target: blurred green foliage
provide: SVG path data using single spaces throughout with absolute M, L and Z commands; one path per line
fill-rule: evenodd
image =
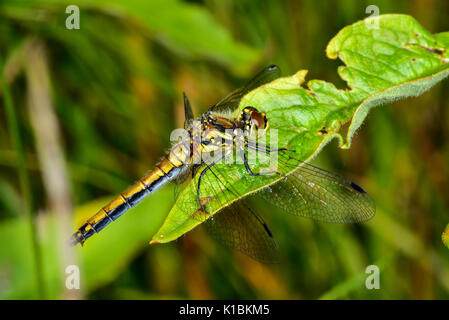
M 328 41 L 343 27 L 366 17 L 365 9 L 370 4 L 378 5 L 381 13 L 409 13 L 432 33 L 449 30 L 449 4 L 445 1 L 344 1 L 334 2 L 302 1 L 175 1 L 43 1 L 5 0 L 0 3 L 0 52 L 6 86 L 1 88 L 0 134 L 0 298 L 67 298 L 74 294 L 65 290 L 65 262 L 58 247 L 65 240 L 57 211 L 53 213 L 55 195 L 48 192 L 52 183 L 45 178 L 49 168 L 42 165 L 47 146 L 35 142 L 39 132 L 33 124 L 29 87 L 36 61 L 30 61 L 37 43 L 43 45 L 51 90 L 43 93 L 50 95 L 68 176 L 64 181 L 70 190 L 66 208 L 75 207 L 73 228 L 150 169 L 169 147 L 169 135 L 172 129 L 182 126 L 183 116 L 181 93 L 186 90 L 197 116 L 263 66 L 277 63 L 286 75 L 301 69 L 309 69 L 308 79 L 323 79 L 345 89 L 335 70 L 342 62 L 326 59 L 324 51 Z M 343 152 L 332 142 L 317 158 L 317 165 L 351 178 L 365 187 L 376 201 L 378 215 L 368 223 L 349 226 L 329 225 L 285 215 L 273 208 L 255 202 L 254 206 L 265 217 L 281 247 L 282 264 L 273 266 L 262 265 L 239 253 L 224 249 L 206 236 L 200 226 L 174 243 L 149 247 L 148 243 L 173 204 L 173 187 L 163 188 L 74 252 L 74 260 L 81 268 L 82 284 L 76 296 L 94 299 L 235 298 L 349 298 L 362 299 L 423 298 L 449 298 L 449 255 L 441 240 L 441 235 L 448 220 L 449 197 L 448 82 L 443 82 L 422 96 L 375 109 L 353 140 L 352 148 Z M 66 30 L 65 6 L 78 3 L 81 11 L 81 30 Z M 365 285 L 365 267 L 375 263 L 381 270 L 381 290 L 366 290 Z M 5 102 L 8 95 L 15 114 L 17 127 L 8 115 Z M 14 136 L 18 136 L 24 150 L 17 149 Z M 19 167 L 23 158 L 26 173 Z M 52 129 L 42 123 L 43 131 Z

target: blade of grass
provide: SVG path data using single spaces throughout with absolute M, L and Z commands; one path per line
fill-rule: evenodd
M 71 231 L 71 221 L 72 205 L 66 165 L 60 141 L 60 131 L 57 116 L 55 115 L 51 92 L 50 75 L 48 62 L 44 42 L 39 38 L 35 38 L 30 41 L 30 45 L 26 51 L 26 62 L 25 66 L 27 83 L 28 109 L 36 143 L 36 148 L 43 181 L 45 187 L 50 209 L 55 215 L 55 220 L 57 224 L 58 236 L 56 245 L 59 251 L 59 265 L 60 279 L 64 279 L 65 267 L 75 264 L 75 257 L 73 249 L 67 247 L 67 239 Z M 81 297 L 80 290 L 65 290 L 63 297 L 67 298 L 76 299 Z
M 3 102 L 5 109 L 7 123 L 13 146 L 17 153 L 17 168 L 21 192 L 23 196 L 23 212 L 22 216 L 27 220 L 30 226 L 33 251 L 34 256 L 36 285 L 40 299 L 45 297 L 45 289 L 43 279 L 42 261 L 41 260 L 39 244 L 37 239 L 37 235 L 35 222 L 35 218 L 33 214 L 33 201 L 30 181 L 26 167 L 25 153 L 22 142 L 17 119 L 16 111 L 14 107 L 12 98 L 4 71 L 4 66 L 1 56 L 0 59 L 0 79 L 3 96 Z
M 364 269 L 362 272 L 358 273 L 342 282 L 323 294 L 319 299 L 322 300 L 330 300 L 341 299 L 345 297 L 352 292 L 358 290 L 365 287 L 365 282 L 368 275 Z M 379 267 L 380 271 L 384 270 L 387 266 L 394 262 L 394 261 L 398 253 L 392 253 L 389 255 L 385 256 L 378 261 L 374 265 Z

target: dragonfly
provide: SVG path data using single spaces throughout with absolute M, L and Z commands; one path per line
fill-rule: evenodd
M 238 189 L 228 182 L 232 179 L 239 179 L 250 185 L 265 177 L 277 177 L 276 181 L 259 189 L 256 195 L 278 207 L 284 212 L 301 217 L 311 218 L 317 221 L 331 223 L 359 223 L 371 219 L 375 214 L 375 203 L 366 191 L 356 183 L 342 176 L 317 167 L 300 159 L 294 150 L 286 146 L 278 148 L 267 144 L 260 144 L 254 138 L 254 133 L 265 133 L 270 127 L 269 114 L 252 106 L 246 106 L 239 112 L 239 106 L 243 97 L 253 90 L 280 77 L 280 69 L 275 65 L 271 65 L 260 72 L 244 86 L 232 92 L 215 104 L 196 121 L 190 103 L 184 92 L 185 125 L 185 136 L 174 144 L 165 157 L 150 171 L 142 178 L 115 198 L 84 223 L 72 236 L 70 241 L 72 245 L 83 244 L 89 238 L 103 229 L 145 198 L 170 181 L 175 181 L 176 185 L 187 184 L 187 191 L 195 195 L 195 210 L 188 209 L 193 219 L 201 219 L 208 233 L 214 238 L 226 246 L 237 250 L 263 263 L 274 263 L 280 260 L 279 247 L 271 231 L 261 215 L 254 210 L 248 200 L 253 196 Z M 268 155 L 275 154 L 279 165 L 271 170 L 256 170 L 248 160 L 248 153 L 252 150 Z M 241 164 L 229 164 L 223 161 L 235 154 L 240 156 Z M 239 166 L 240 174 L 236 177 L 229 174 L 228 166 Z M 215 201 L 220 210 L 212 214 L 207 205 Z M 181 203 L 178 207 L 183 208 L 191 207 Z M 203 157 L 204 153 L 215 156 Z

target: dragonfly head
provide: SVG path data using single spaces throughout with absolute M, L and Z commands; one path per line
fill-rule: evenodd
M 239 121 L 241 124 L 243 130 L 248 132 L 253 129 L 258 130 L 267 130 L 269 126 L 269 122 L 267 118 L 265 113 L 258 111 L 255 107 L 248 106 L 243 109 L 239 117 Z

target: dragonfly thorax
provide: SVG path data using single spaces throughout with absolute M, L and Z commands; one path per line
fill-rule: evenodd
M 259 112 L 256 108 L 248 106 L 244 108 L 237 118 L 224 114 L 208 112 L 203 115 L 201 119 L 201 143 L 203 146 L 203 150 L 206 149 L 209 151 L 221 147 L 223 142 L 228 143 L 244 142 L 250 134 L 257 130 L 267 130 L 269 122 L 264 112 Z
M 259 111 L 253 107 L 249 106 L 244 108 L 237 118 L 233 119 L 227 115 L 220 114 L 211 112 L 207 112 L 201 119 L 202 129 L 204 131 L 212 129 L 216 129 L 224 133 L 227 130 L 240 129 L 244 132 L 249 132 L 254 129 L 257 130 L 267 130 L 269 123 L 265 113 Z

